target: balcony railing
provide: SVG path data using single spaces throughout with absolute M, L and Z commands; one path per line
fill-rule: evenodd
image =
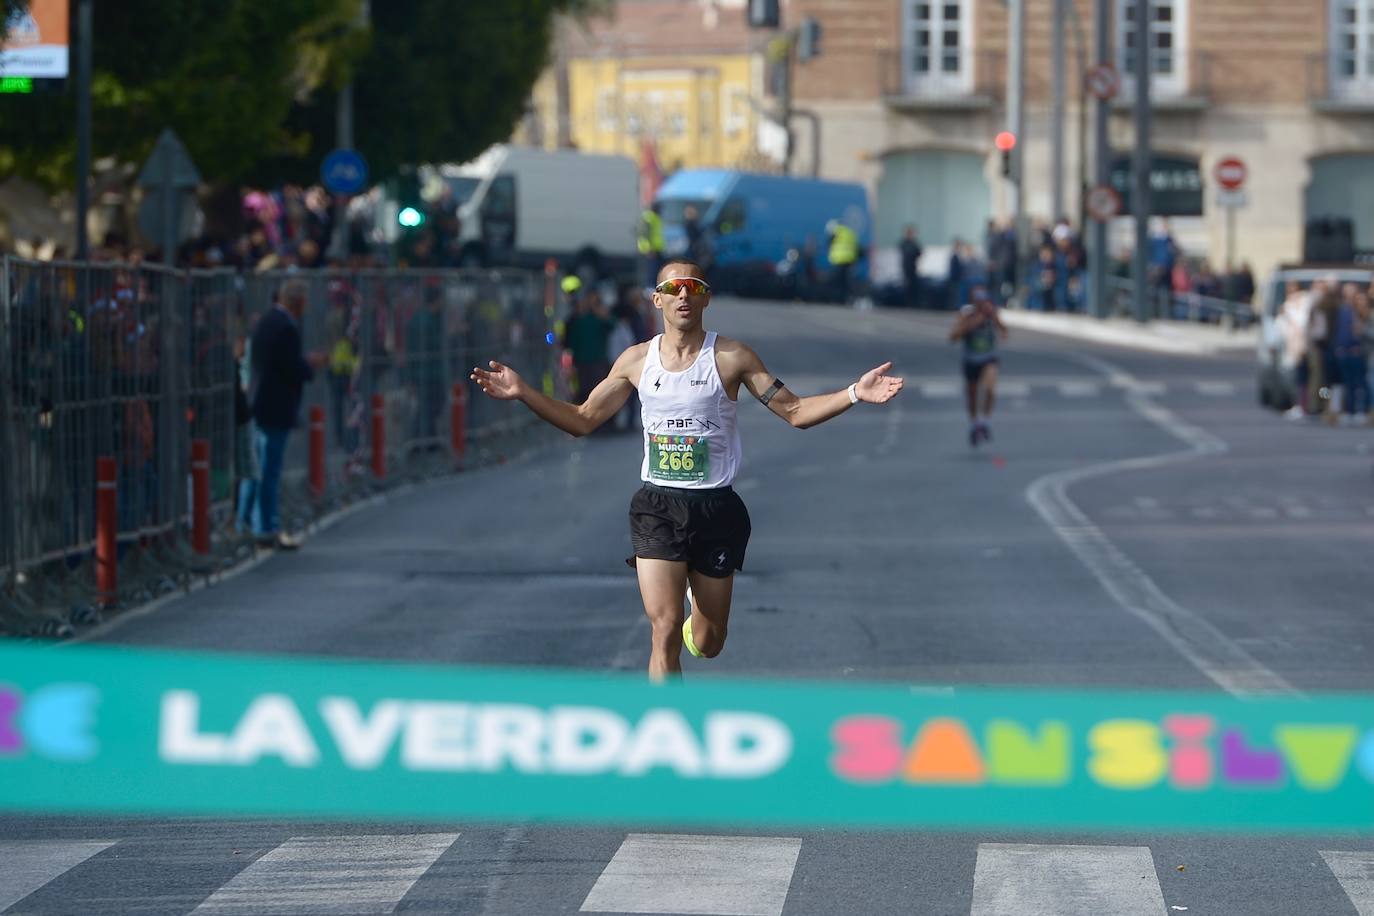
M 1364 112 L 1374 110 L 1374 74 L 1347 78 L 1337 75 L 1336 55 L 1330 52 L 1308 55 L 1306 72 L 1307 100 L 1316 108 L 1337 111 L 1343 109 Z
M 917 71 L 914 66 L 914 55 L 898 48 L 878 52 L 879 83 L 883 97 L 889 104 L 940 107 L 977 107 L 989 105 L 1005 96 L 1006 76 L 1005 54 L 994 51 L 959 51 L 957 58 L 957 70 L 944 70 L 939 52 L 931 54 L 934 70 L 927 72 Z

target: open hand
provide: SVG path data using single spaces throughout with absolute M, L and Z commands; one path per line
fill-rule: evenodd
M 863 374 L 856 384 L 855 393 L 861 401 L 877 404 L 883 403 L 891 399 L 903 388 L 904 382 L 903 378 L 883 374 L 892 368 L 892 363 L 889 361 Z
M 470 376 L 487 395 L 500 400 L 511 400 L 519 397 L 523 381 L 516 371 L 508 366 L 493 360 L 489 362 L 490 371 L 475 366 Z

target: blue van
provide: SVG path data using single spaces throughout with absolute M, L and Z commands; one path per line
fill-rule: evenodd
M 678 171 L 662 184 L 656 196 L 663 220 L 666 255 L 687 256 L 688 244 L 683 215 L 694 208 L 704 239 L 706 269 L 713 288 L 745 295 L 819 299 L 838 298 L 837 289 L 829 283 L 830 268 L 826 222 L 839 219 L 859 235 L 861 258 L 851 271 L 850 283 L 862 288 L 868 278 L 867 252 L 871 241 L 872 223 L 866 190 L 861 184 L 755 174 L 737 171 L 700 169 Z

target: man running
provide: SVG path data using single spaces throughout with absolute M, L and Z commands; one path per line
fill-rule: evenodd
M 962 306 L 960 313 L 950 333 L 950 340 L 963 342 L 963 373 L 966 386 L 966 405 L 970 420 L 969 442 L 973 447 L 992 438 L 987 421 L 994 407 L 999 369 L 997 341 L 1007 337 L 1007 329 L 1000 319 L 996 304 L 989 298 L 985 285 L 975 284 L 970 291 L 971 302 Z
M 660 680 L 681 672 L 680 654 L 684 644 L 695 657 L 716 657 L 725 644 L 735 571 L 742 568 L 750 530 L 748 511 L 731 486 L 741 467 L 742 455 L 735 412 L 741 385 L 780 418 L 797 428 L 809 428 L 843 413 L 857 402 L 884 403 L 901 391 L 903 379 L 886 375 L 890 361 L 865 373 L 846 390 L 801 399 L 770 374 L 757 354 L 745 344 L 703 330 L 703 314 L 710 302 L 710 289 L 695 262 L 673 259 L 660 270 L 652 304 L 662 313 L 663 333 L 623 351 L 609 373 L 580 406 L 552 399 L 525 383 L 512 368 L 491 360 L 490 369 L 474 368 L 471 378 L 491 397 L 522 402 L 540 418 L 573 436 L 587 435 L 615 414 L 635 389 L 640 392 L 643 433 L 642 485 L 630 504 L 631 541 L 642 600 L 652 626 L 652 645 L 648 668 L 651 679 Z M 683 620 L 684 597 L 690 602 L 690 614 Z

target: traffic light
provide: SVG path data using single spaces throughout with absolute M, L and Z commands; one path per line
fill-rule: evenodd
M 1013 162 L 1013 154 L 1017 141 L 1016 135 L 1009 131 L 1002 131 L 995 137 L 995 144 L 1001 155 L 1001 170 L 1003 177 L 1014 180 L 1017 178 Z
M 811 17 L 807 17 L 801 21 L 798 37 L 798 62 L 806 62 L 818 56 L 821 52 L 821 42 L 822 30 L 819 21 Z
M 424 206 L 420 191 L 419 177 L 413 168 L 403 168 L 397 178 L 397 222 L 403 229 L 414 229 L 423 225 L 426 218 Z
M 748 25 L 753 28 L 777 28 L 780 23 L 780 0 L 748 0 L 747 9 L 747 17 Z

